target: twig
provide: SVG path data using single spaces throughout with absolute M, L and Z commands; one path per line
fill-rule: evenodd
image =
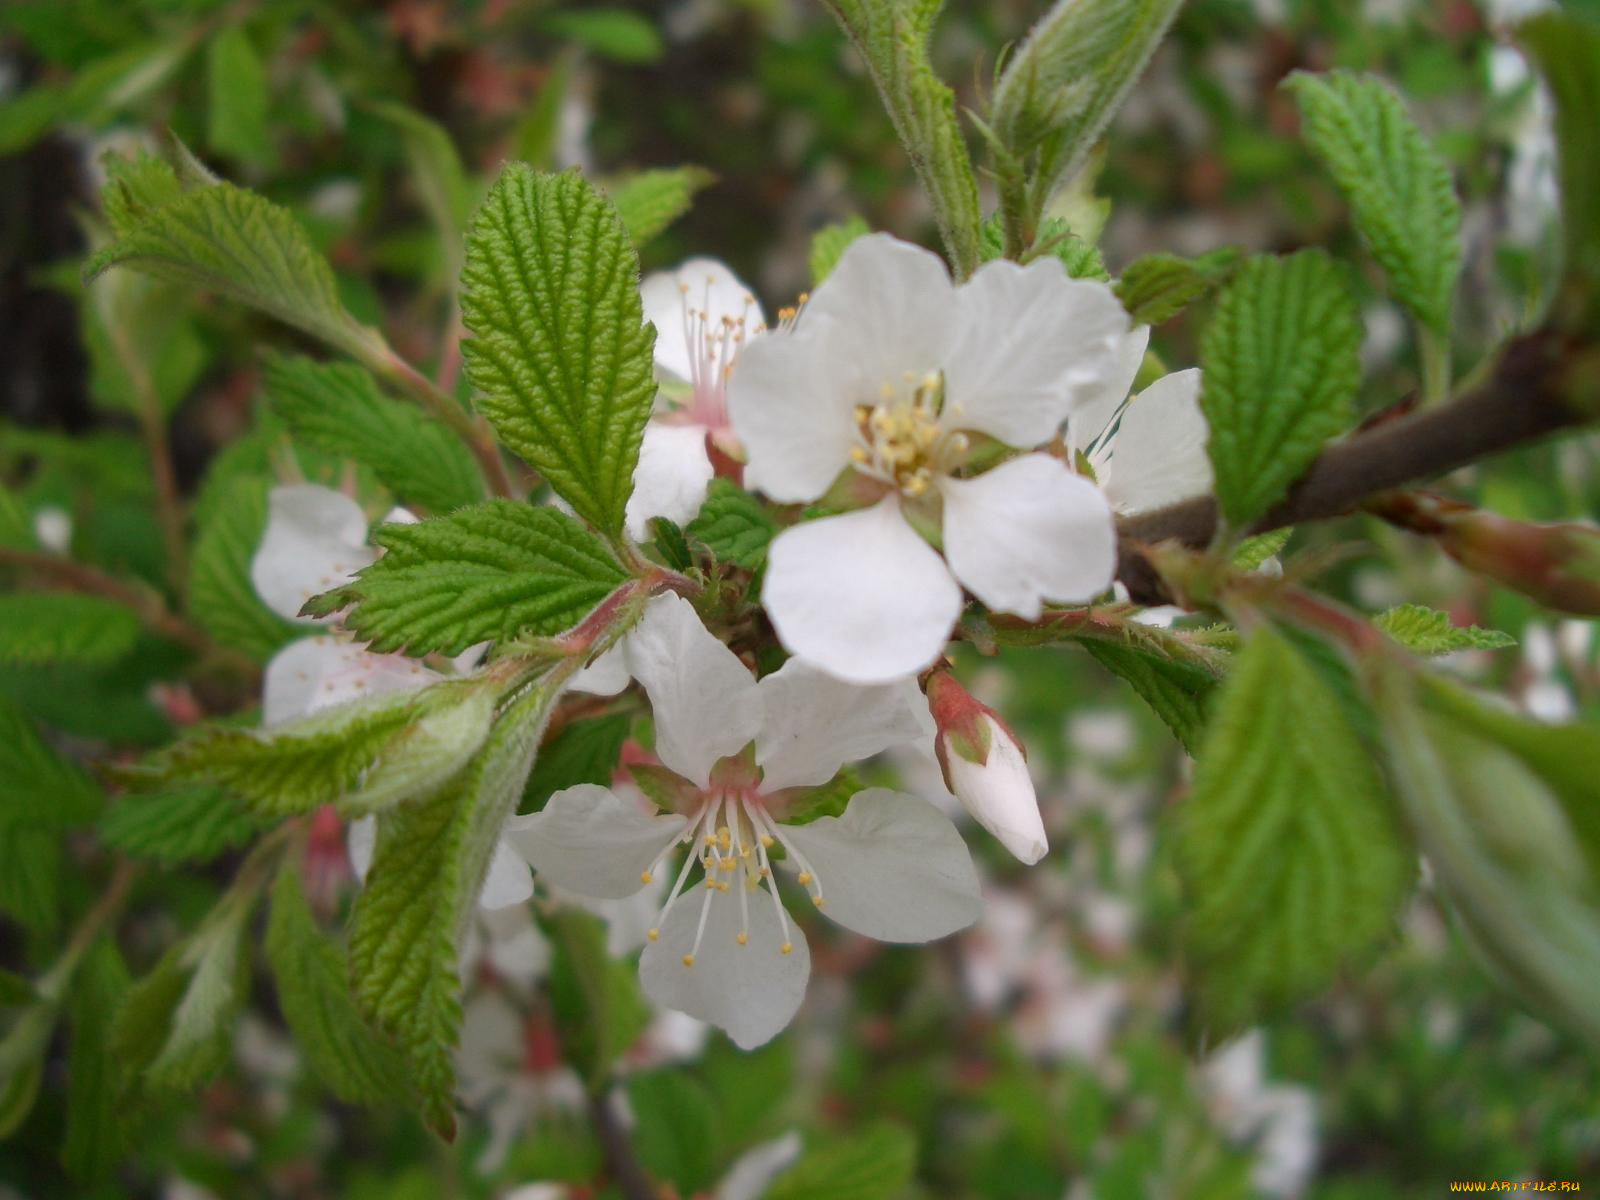
M 608 1090 L 603 1089 L 591 1095 L 589 1105 L 591 1118 L 600 1141 L 604 1161 L 616 1187 L 627 1200 L 661 1200 L 661 1192 L 651 1180 L 637 1160 L 627 1131 L 622 1125 Z
M 1572 402 L 1571 391 L 1581 384 L 1572 377 L 1583 370 L 1583 360 L 1593 347 L 1558 332 L 1545 329 L 1511 341 L 1483 382 L 1454 401 L 1379 425 L 1324 450 L 1284 499 L 1250 527 L 1252 534 L 1310 521 L 1347 515 L 1376 493 L 1420 482 L 1584 423 L 1590 417 Z M 1210 544 L 1218 524 L 1216 499 L 1203 497 L 1119 520 L 1120 558 L 1118 576 L 1138 603 L 1163 603 L 1170 599 L 1141 547 L 1169 540 L 1197 549 Z

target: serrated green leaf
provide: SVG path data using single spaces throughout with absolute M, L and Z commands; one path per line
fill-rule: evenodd
M 560 908 L 544 922 L 556 950 L 547 983 L 552 1008 L 568 1061 L 588 1080 L 597 1083 L 605 1079 L 617 1058 L 632 1045 L 648 1024 L 652 1012 L 642 993 L 634 966 L 608 954 L 605 928 L 593 915 L 570 908 Z
M 1215 675 L 1201 667 L 1135 648 L 1098 639 L 1084 639 L 1081 643 L 1090 656 L 1111 672 L 1128 683 L 1162 720 L 1189 754 L 1197 755 L 1204 735 L 1209 709 L 1219 683 Z
M 376 1106 L 402 1099 L 406 1093 L 404 1064 L 397 1050 L 373 1031 L 361 1018 L 350 988 L 344 954 L 334 941 L 319 930 L 295 872 L 287 867 L 280 871 L 271 894 L 271 905 L 264 946 L 277 983 L 279 1004 L 299 1047 L 314 1072 L 336 1096 L 349 1103 Z
M 194 1089 L 218 1072 L 228 1059 L 233 1026 L 247 995 L 249 967 L 246 938 L 255 893 L 236 893 L 223 901 L 191 938 L 168 951 L 149 974 L 133 985 L 116 1015 L 111 1032 L 111 1052 L 152 1089 L 182 1093 Z
M 31 827 L 58 832 L 94 820 L 102 801 L 99 789 L 80 769 L 46 744 L 20 707 L 11 701 L 0 697 L 0 828 Z M 22 860 L 6 857 L 7 868 L 22 868 Z
M 481 474 L 470 451 L 449 428 L 416 408 L 383 396 L 375 379 L 363 368 L 350 364 L 320 364 L 299 356 L 273 356 L 268 361 L 262 386 L 274 411 L 286 422 L 297 441 L 325 453 L 349 458 L 371 468 L 378 479 L 401 499 L 439 514 L 483 501 L 487 497 Z
M 1106 281 L 1110 278 L 1098 247 L 1092 242 L 1075 234 L 1067 222 L 1059 218 L 1046 218 L 1040 225 L 1036 243 L 1040 254 L 1054 257 L 1061 261 L 1069 277 Z M 1004 227 L 999 214 L 995 214 L 984 222 L 981 232 L 980 259 L 985 262 L 1001 259 L 1004 254 Z
M 1225 247 L 1191 259 L 1165 253 L 1146 254 L 1129 265 L 1115 285 L 1115 291 L 1134 324 L 1162 324 L 1226 281 L 1240 257 L 1236 249 Z
M 58 1008 L 53 997 L 24 1010 L 0 1041 L 0 1139 L 6 1139 L 25 1121 L 32 1110 L 41 1084 L 45 1054 L 56 1024 Z
M 547 637 L 572 627 L 628 578 L 606 548 L 576 521 L 553 508 L 497 500 L 416 524 L 379 525 L 373 539 L 387 552 L 348 584 L 313 599 L 307 610 L 323 615 L 353 605 L 343 621 L 381 653 L 406 647 L 412 655 L 432 651 L 454 655 L 481 641 L 503 642 L 523 633 Z
M 1045 197 L 1075 175 L 1149 60 L 1180 8 L 1182 0 L 1059 0 L 1011 56 L 994 94 L 988 123 L 1007 151 L 1020 159 L 1039 152 L 1033 189 Z
M 110 1044 L 114 1015 L 130 988 L 130 975 L 113 941 L 102 936 L 87 953 L 73 981 L 66 1007 L 70 1042 L 65 1130 L 61 1154 L 63 1167 L 75 1180 L 99 1179 L 110 1173 L 125 1151 L 131 1135 L 130 1115 L 121 1101 L 122 1070 Z
M 1413 856 L 1370 756 L 1322 679 L 1281 634 L 1262 627 L 1246 642 L 1216 702 L 1189 796 L 1174 812 L 1174 859 L 1188 905 L 1184 942 L 1196 990 L 1198 1024 L 1220 1038 L 1243 1029 L 1264 1013 L 1303 998 L 1327 984 L 1341 966 L 1386 935 L 1413 876 Z
M 572 723 L 563 728 L 542 748 L 526 785 L 519 812 L 540 811 L 550 796 L 563 789 L 583 784 L 610 785 L 631 725 L 631 717 L 625 713 Z
M 99 825 L 99 835 L 106 844 L 134 857 L 147 858 L 166 864 L 209 862 L 225 852 L 241 847 L 261 831 L 265 823 L 250 814 L 235 797 L 218 788 L 201 786 L 180 789 L 152 795 L 128 794 L 109 807 Z
M 468 235 L 462 297 L 463 322 L 473 335 L 462 347 L 470 377 L 482 396 L 480 406 L 506 445 L 540 471 L 575 511 L 609 536 L 619 536 L 655 388 L 652 353 L 656 331 L 643 320 L 636 255 L 619 217 L 602 195 L 575 173 L 541 174 L 521 164 L 509 164 L 491 190 Z
M 695 165 L 677 168 L 645 171 L 631 175 L 610 190 L 610 197 L 635 247 L 641 248 L 688 211 L 696 193 L 713 183 L 716 177 L 710 172 Z
M 1214 468 L 1219 505 L 1228 523 L 1240 529 L 1275 503 L 1318 454 L 1324 442 L 1348 426 L 1359 377 L 1360 325 L 1340 267 L 1319 250 L 1304 250 L 1285 258 L 1257 257 L 1247 261 L 1219 297 L 1213 319 L 1202 340 L 1201 406 L 1209 426 L 1208 452 Z
M 829 8 L 864 59 L 890 118 L 929 199 L 956 278 L 964 279 L 977 268 L 981 210 L 969 153 L 956 117 L 954 94 L 936 77 L 928 58 L 928 43 L 942 0 L 825 0 Z
M 1293 534 L 1293 527 L 1286 527 L 1244 539 L 1235 549 L 1231 561 L 1235 568 L 1245 571 L 1255 571 L 1280 552 Z
M 357 358 L 371 357 L 383 350 L 382 338 L 343 309 L 333 271 L 289 212 L 258 195 L 223 181 L 187 192 L 152 212 L 91 257 L 84 272 L 89 281 L 115 266 L 127 266 L 162 278 L 213 291 L 259 310 Z
M 652 536 L 651 543 L 661 561 L 672 570 L 685 572 L 693 568 L 693 557 L 684 532 L 677 524 L 664 517 L 653 517 L 649 524 Z
M 268 118 L 269 98 L 266 74 L 261 61 L 242 26 L 231 23 L 208 40 L 206 52 L 208 95 L 207 118 L 207 145 L 216 153 L 255 163 L 264 162 L 271 154 Z
M 820 285 L 833 269 L 851 243 L 870 232 L 870 227 L 860 215 L 852 215 L 844 221 L 827 225 L 813 234 L 809 248 L 808 263 L 813 288 Z
M 1405 604 L 1388 610 L 1372 619 L 1375 626 L 1388 636 L 1415 653 L 1426 655 L 1440 655 L 1468 649 L 1500 649 L 1515 645 L 1515 639 L 1501 631 L 1481 628 L 1475 625 L 1459 627 L 1454 625 L 1447 614 L 1421 605 Z
M 1395 297 L 1425 324 L 1441 334 L 1447 331 L 1452 297 L 1461 262 L 1459 235 L 1460 209 L 1447 164 L 1411 120 L 1399 95 L 1375 77 L 1337 71 L 1319 75 L 1297 72 L 1286 83 L 1299 103 L 1304 137 L 1332 175 L 1351 206 L 1355 225 L 1387 274 Z
M 630 1112 L 634 1115 L 633 1146 L 641 1164 L 653 1179 L 670 1181 L 686 1194 L 696 1194 L 711 1184 L 722 1155 L 715 1108 L 705 1085 L 682 1071 L 662 1069 L 630 1076 L 626 1086 Z
M 488 736 L 495 700 L 494 690 L 479 682 L 440 683 L 420 692 L 384 695 L 349 702 L 267 730 L 204 729 L 160 753 L 149 766 L 130 774 L 133 779 L 176 785 L 216 785 L 239 797 L 251 815 L 265 819 L 309 811 L 334 802 L 347 817 L 364 815 L 434 791 L 463 767 Z
M 778 531 L 777 523 L 768 513 L 762 503 L 739 487 L 724 479 L 712 481 L 699 513 L 685 530 L 686 536 L 708 548 L 718 561 L 731 563 L 753 572 L 764 564 L 768 546 Z
M 102 211 L 114 234 L 121 236 L 131 231 L 155 211 L 179 198 L 184 190 L 172 166 L 157 156 L 142 151 L 132 156 L 108 154 L 103 159 L 108 181 L 100 193 Z
M 622 8 L 565 9 L 545 15 L 541 23 L 549 33 L 580 43 L 601 56 L 622 63 L 651 63 L 662 55 L 663 44 L 655 26 L 645 17 Z
M 534 688 L 502 715 L 478 760 L 454 782 L 431 797 L 380 814 L 373 863 L 352 918 L 350 963 L 357 1004 L 366 1017 L 396 1039 L 406 1053 L 427 1122 L 447 1139 L 454 1133 L 452 1052 L 458 1037 L 461 1014 L 457 950 L 502 829 L 520 797 L 557 690 Z
M 239 651 L 263 663 L 283 645 L 312 631 L 309 626 L 289 622 L 267 608 L 257 595 L 250 577 L 250 566 L 266 528 L 269 484 L 263 476 L 244 475 L 209 490 L 201 507 L 199 530 L 190 561 L 187 604 L 196 621 L 220 644 Z
M 808 1200 L 826 1195 L 831 1200 L 895 1200 L 911 1182 L 916 1162 L 916 1142 L 911 1132 L 898 1125 L 882 1123 L 847 1136 L 826 1139 L 814 1138 L 799 1161 L 775 1179 L 762 1200 Z
M 64 662 L 97 665 L 115 661 L 131 651 L 139 631 L 139 620 L 125 607 L 96 596 L 56 592 L 31 592 L 0 595 L 0 663 L 31 665 Z

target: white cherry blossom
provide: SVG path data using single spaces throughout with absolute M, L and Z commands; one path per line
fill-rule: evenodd
M 1128 331 L 1126 315 L 1108 286 L 1069 277 L 1051 256 L 1025 266 L 1003 261 L 986 264 L 967 282 L 955 286 L 936 255 L 883 234 L 854 241 L 801 314 L 792 333 L 761 338 L 746 348 L 728 389 L 730 417 L 748 456 L 746 483 L 783 503 L 821 498 L 847 471 L 853 497 L 877 500 L 847 514 L 799 524 L 777 536 L 770 549 L 762 599 L 781 639 L 790 652 L 845 681 L 879 683 L 917 672 L 939 656 L 961 608 L 963 587 L 992 609 L 1036 618 L 1045 600 L 1086 602 L 1110 586 L 1116 558 L 1112 512 L 1100 490 L 1050 453 L 1026 453 L 971 475 L 980 442 L 1025 450 L 1052 441 L 1073 408 L 1099 394 L 1114 371 Z
M 671 271 L 652 273 L 640 285 L 644 316 L 656 328 L 655 365 L 669 403 L 647 424 L 626 512 L 628 534 L 636 540 L 647 538 L 649 520 L 662 516 L 682 525 L 697 515 L 715 472 L 712 454 L 736 461 L 741 453 L 728 420 L 726 391 L 735 360 L 746 341 L 766 329 L 762 311 L 752 291 L 719 260 L 694 257 Z
M 654 599 L 627 644 L 628 665 L 651 699 L 664 791 L 673 796 L 672 812 L 651 814 L 606 788 L 584 784 L 554 794 L 542 812 L 513 820 L 506 835 L 542 877 L 562 888 L 599 898 L 626 897 L 657 878 L 680 842 L 689 847 L 646 944 L 639 971 L 651 1000 L 719 1026 L 744 1049 L 765 1043 L 786 1025 L 800 1004 L 809 974 L 809 951 L 779 897 L 774 870 L 781 865 L 820 911 L 848 929 L 885 941 L 923 943 L 971 924 L 979 912 L 978 882 L 968 852 L 950 820 L 923 799 L 874 787 L 854 795 L 842 815 L 796 825 L 787 822 L 800 790 L 826 783 L 843 765 L 921 736 L 921 695 L 911 680 L 870 688 L 848 686 L 796 660 L 758 682 L 728 648 L 706 630 L 686 600 L 670 595 Z M 702 881 L 685 890 L 698 864 Z

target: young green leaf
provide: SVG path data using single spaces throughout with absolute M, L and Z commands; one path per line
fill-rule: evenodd
M 221 645 L 240 651 L 259 662 L 265 662 L 285 643 L 312 631 L 310 626 L 293 624 L 267 608 L 256 593 L 250 577 L 250 565 L 262 539 L 267 519 L 268 482 L 264 476 L 245 474 L 208 490 L 200 507 L 200 525 L 190 562 L 188 593 L 189 607 L 196 621 Z
M 848 1135 L 816 1140 L 793 1166 L 778 1176 L 763 1195 L 765 1200 L 798 1200 L 826 1196 L 833 1200 L 890 1200 L 903 1194 L 913 1176 L 916 1160 L 916 1141 L 910 1132 L 897 1124 L 881 1123 Z
M 216 153 L 250 162 L 263 162 L 270 156 L 272 146 L 268 126 L 269 95 L 266 74 L 261 61 L 243 27 L 231 23 L 208 40 L 206 58 L 208 93 L 208 146 Z
M 1415 604 L 1404 604 L 1388 610 L 1373 619 L 1373 623 L 1384 633 L 1415 653 L 1432 656 L 1470 649 L 1500 649 L 1515 645 L 1515 639 L 1500 631 L 1471 626 L 1455 626 L 1446 613 Z
M 1385 937 L 1412 878 L 1414 859 L 1371 758 L 1322 678 L 1280 633 L 1264 627 L 1251 634 L 1216 702 L 1189 797 L 1175 812 L 1175 863 L 1187 897 L 1186 953 L 1196 977 L 1198 1022 L 1211 1034 L 1227 1037 L 1274 1008 L 1293 1002 L 1326 985 L 1342 965 Z
M 101 665 L 118 660 L 132 650 L 139 631 L 138 619 L 125 607 L 97 596 L 55 592 L 20 592 L 0 595 L 0 663 L 15 664 L 75 663 Z
M 396 103 L 370 102 L 367 107 L 394 126 L 400 133 L 412 178 L 422 204 L 438 233 L 449 244 L 452 284 L 459 265 L 462 239 L 469 219 L 472 200 L 472 188 L 453 141 L 447 131 L 435 121 L 412 109 Z
M 623 8 L 600 7 L 583 9 L 572 8 L 546 14 L 541 23 L 548 33 L 580 43 L 603 57 L 625 63 L 647 63 L 659 58 L 664 48 L 660 35 L 648 18 Z
M 252 815 L 265 819 L 307 811 L 335 802 L 346 816 L 368 814 L 436 790 L 464 766 L 488 735 L 496 692 L 477 680 L 458 683 L 442 683 L 419 692 L 383 695 L 351 702 L 301 718 L 268 731 L 209 728 L 173 745 L 133 777 L 179 785 L 213 784 L 240 798 Z
M 687 536 L 710 550 L 717 560 L 731 563 L 751 571 L 759 570 L 765 560 L 768 546 L 779 530 L 777 524 L 758 500 L 728 480 L 713 480 L 699 513 L 685 530 Z
M 636 254 L 618 215 L 605 198 L 575 172 L 548 176 L 516 163 L 507 166 L 478 213 L 467 239 L 462 301 L 463 320 L 473 335 L 462 347 L 470 376 L 481 395 L 481 407 L 506 445 L 540 471 L 580 516 L 613 538 L 620 535 L 643 434 L 655 392 L 652 354 L 655 332 L 643 319 Z
M 545 923 L 555 949 L 547 985 L 553 1012 L 568 1061 L 587 1079 L 595 1083 L 606 1079 L 616 1059 L 633 1044 L 651 1020 L 651 1008 L 643 995 L 633 965 L 608 952 L 606 928 L 592 915 L 570 908 L 558 908 Z
M 358 1006 L 368 1019 L 395 1038 L 406 1053 L 428 1125 L 447 1139 L 455 1134 L 453 1049 L 457 1041 L 461 1015 L 457 948 L 482 884 L 494 846 L 523 789 L 557 689 L 534 688 L 503 714 L 475 765 L 431 797 L 381 814 L 373 862 L 352 918 L 350 964 Z
M 149 858 L 164 864 L 208 862 L 226 852 L 243 846 L 263 829 L 263 822 L 246 810 L 236 797 L 213 786 L 195 786 L 149 795 L 130 793 L 109 806 L 99 825 L 99 835 L 106 844 L 134 857 Z
M 870 232 L 870 228 L 864 219 L 857 215 L 852 215 L 845 221 L 828 225 L 820 229 L 813 234 L 809 249 L 808 264 L 813 287 L 819 286 L 830 273 L 851 243 Z
M 1388 275 L 1396 298 L 1427 326 L 1441 334 L 1447 331 L 1452 295 L 1461 264 L 1460 209 L 1447 164 L 1411 120 L 1400 97 L 1381 80 L 1337 70 L 1320 76 L 1298 71 L 1286 82 L 1299 103 L 1304 135 L 1351 205 L 1355 225 Z
M 956 117 L 953 92 L 938 79 L 929 63 L 927 47 L 942 0 L 826 0 L 827 5 L 866 62 L 889 116 L 929 198 L 956 278 L 965 279 L 978 265 L 978 234 L 981 212 L 970 156 Z
M 1317 455 L 1324 442 L 1347 427 L 1359 378 L 1360 325 L 1340 267 L 1319 250 L 1304 250 L 1285 258 L 1259 257 L 1247 261 L 1221 295 L 1201 347 L 1202 378 L 1201 403 L 1210 431 L 1208 450 L 1215 472 L 1217 497 L 1225 519 L 1240 529 L 1278 500 Z
M 1178 11 L 1182 0 L 1058 0 L 1011 57 L 995 91 L 988 121 L 1008 153 L 1021 158 L 1040 150 L 1035 192 L 1047 196 L 1077 172 L 1149 60 Z
M 696 193 L 714 182 L 715 175 L 700 167 L 686 166 L 681 168 L 650 170 L 631 175 L 610 190 L 610 197 L 635 247 L 641 248 L 688 211 Z
M 1092 242 L 1074 233 L 1067 221 L 1052 217 L 1041 222 L 1036 242 L 1040 255 L 1050 255 L 1061 261 L 1069 277 L 1106 281 L 1110 279 L 1098 247 Z M 1005 233 L 1002 221 L 998 212 L 985 221 L 981 229 L 980 258 L 984 263 L 1003 258 Z
M 1098 639 L 1083 639 L 1081 643 L 1090 656 L 1115 675 L 1127 682 L 1167 726 L 1189 754 L 1197 754 L 1203 738 L 1209 708 L 1219 682 L 1216 676 L 1202 667 L 1136 648 Z
M 554 508 L 497 500 L 417 524 L 388 524 L 378 527 L 373 538 L 387 552 L 350 583 L 313 599 L 307 610 L 321 615 L 354 605 L 343 621 L 381 653 L 406 647 L 412 655 L 433 651 L 454 655 L 482 641 L 506 641 L 520 634 L 553 635 L 573 626 L 628 578 L 616 560 L 589 531 Z
M 318 928 L 296 873 L 287 867 L 281 870 L 273 887 L 265 943 L 266 956 L 276 979 L 280 1006 L 299 1047 L 314 1072 L 335 1095 L 346 1102 L 374 1106 L 396 1101 L 406 1095 L 404 1064 L 397 1050 L 373 1031 L 361 1017 L 350 989 L 344 952 Z
M 224 182 L 191 190 L 155 209 L 91 257 L 84 272 L 90 281 L 114 266 L 129 266 L 156 276 L 216 292 L 257 309 L 355 357 L 368 359 L 383 350 L 382 336 L 358 323 L 341 305 L 332 268 L 316 250 L 290 212 L 258 195 Z
M 1115 285 L 1115 291 L 1134 324 L 1160 324 L 1170 319 L 1226 281 L 1237 263 L 1240 252 L 1230 247 L 1225 247 L 1191 259 L 1165 253 L 1144 255 L 1129 265 Z
M 1280 553 L 1293 535 L 1293 527 L 1286 527 L 1243 539 L 1235 549 L 1231 561 L 1231 566 L 1244 571 L 1256 571 L 1270 559 Z
M 633 1143 L 641 1164 L 652 1178 L 669 1181 L 685 1194 L 699 1194 L 712 1183 L 721 1157 L 715 1107 L 705 1086 L 687 1073 L 669 1068 L 635 1074 L 626 1082 L 629 1107 L 637 1122 Z
M 285 420 L 297 442 L 329 454 L 348 458 L 371 468 L 378 479 L 401 499 L 439 514 L 483 501 L 487 492 L 472 454 L 451 430 L 416 408 L 384 396 L 370 373 L 353 364 L 320 364 L 299 356 L 272 356 L 267 362 L 263 389 L 274 411 Z

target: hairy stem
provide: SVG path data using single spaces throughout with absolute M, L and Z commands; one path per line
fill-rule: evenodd
M 1591 418 L 1575 401 L 1585 384 L 1581 376 L 1593 347 L 1558 331 L 1546 329 L 1516 339 L 1509 343 L 1482 382 L 1453 401 L 1372 428 L 1325 449 L 1285 498 L 1248 529 L 1253 534 L 1308 521 L 1347 515 L 1376 493 L 1415 484 L 1580 424 Z M 1196 550 L 1210 544 L 1218 524 L 1216 500 L 1209 495 L 1119 520 L 1120 558 L 1118 576 L 1138 603 L 1162 603 L 1170 598 L 1142 548 L 1171 539 Z
M 460 436 L 479 462 L 494 494 L 501 497 L 514 497 L 516 493 L 491 429 L 483 418 L 470 413 L 440 387 L 391 350 L 387 356 L 368 364 L 379 375 L 445 424 Z

